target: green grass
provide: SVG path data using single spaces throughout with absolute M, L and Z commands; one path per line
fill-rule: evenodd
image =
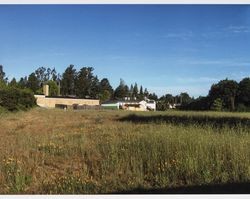
M 0 158 L 6 160 L 10 157 L 12 162 L 18 162 L 10 177 L 9 170 L 5 162 L 0 162 L 0 193 L 51 193 L 55 194 L 90 193 L 110 193 L 122 191 L 128 191 L 139 188 L 144 189 L 171 188 L 185 186 L 246 182 L 250 182 L 250 130 L 249 126 L 250 115 L 245 113 L 189 112 L 139 112 L 131 116 L 132 112 L 120 111 L 68 111 L 35 109 L 28 112 L 9 114 L 0 120 L 3 131 L 0 133 L 3 143 L 0 147 Z M 231 126 L 228 122 L 235 120 L 243 124 Z M 211 117 L 213 122 L 224 123 L 218 127 L 211 125 Z M 207 123 L 201 123 L 196 119 L 206 117 Z M 184 118 L 185 122 L 177 121 L 176 118 Z M 171 117 L 176 119 L 169 121 Z M 145 117 L 149 119 L 143 121 Z M 132 119 L 136 116 L 137 120 Z

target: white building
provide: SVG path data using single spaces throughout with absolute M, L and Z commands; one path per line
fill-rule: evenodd
M 121 109 L 125 110 L 140 111 L 156 111 L 156 102 L 153 100 L 146 99 L 144 100 L 138 101 L 128 100 L 118 101 L 108 102 L 101 104 L 102 107 L 108 109 Z

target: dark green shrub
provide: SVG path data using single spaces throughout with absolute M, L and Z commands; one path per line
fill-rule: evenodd
M 218 98 L 216 98 L 213 102 L 211 108 L 211 110 L 218 111 L 222 111 L 223 107 L 223 103 L 222 99 Z
M 248 107 L 245 105 L 241 103 L 239 105 L 238 103 L 237 110 L 239 112 L 246 112 L 250 111 L 250 107 Z
M 33 92 L 27 89 L 22 89 L 10 87 L 8 87 L 0 89 L 0 106 L 10 111 L 25 110 L 26 110 L 32 107 L 36 104 L 36 100 L 35 100 Z

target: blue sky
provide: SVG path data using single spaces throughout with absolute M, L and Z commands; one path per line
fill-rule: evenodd
M 186 91 L 192 96 L 207 95 L 211 84 L 225 78 L 233 79 L 238 81 L 244 77 L 250 76 L 250 6 L 244 5 L 158 5 L 0 5 L 0 62 L 9 78 L 15 77 L 18 79 L 23 76 L 28 75 L 40 66 L 55 67 L 61 74 L 69 64 L 74 64 L 77 70 L 86 65 L 94 67 L 94 73 L 100 78 L 108 77 L 113 87 L 118 86 L 120 77 L 129 85 L 135 82 L 146 87 L 152 92 L 161 95 L 168 93 L 177 94 Z

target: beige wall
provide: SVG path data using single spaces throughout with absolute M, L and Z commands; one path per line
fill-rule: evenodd
M 55 108 L 55 104 L 73 105 L 73 104 L 90 105 L 100 105 L 99 100 L 85 99 L 77 99 L 59 98 L 47 98 L 43 95 L 35 95 L 35 97 L 37 101 L 37 105 L 41 106 L 42 107 Z

